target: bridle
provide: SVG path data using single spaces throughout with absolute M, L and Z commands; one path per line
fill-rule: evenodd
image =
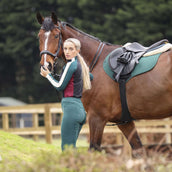
M 44 50 L 40 52 L 40 56 L 42 56 L 42 54 L 46 54 L 50 55 L 55 58 L 57 57 L 60 51 L 60 49 L 63 45 L 61 31 L 61 27 L 59 26 L 54 26 L 54 27 L 59 29 L 60 31 L 59 37 L 58 48 L 55 54 L 54 54 L 47 50 Z M 42 26 L 41 29 L 44 29 Z
M 53 56 L 55 59 L 57 57 L 60 51 L 61 46 L 63 45 L 62 42 L 62 37 L 60 32 L 59 37 L 58 48 L 55 54 L 54 54 L 47 50 L 44 50 L 40 52 L 40 56 L 42 56 L 42 54 L 47 54 Z
M 54 53 L 54 54 L 47 50 L 44 50 L 40 52 L 40 56 L 44 55 L 42 54 L 47 54 L 52 56 L 54 59 L 53 67 L 53 71 L 51 72 L 54 77 L 56 75 L 55 70 L 56 67 L 58 62 L 57 63 L 57 58 L 61 48 L 63 49 L 63 44 L 61 32 L 61 28 L 62 27 L 58 26 L 55 25 L 54 27 L 59 29 L 60 31 L 59 36 L 58 47 L 56 53 Z M 42 29 L 44 29 L 43 25 L 41 28 Z
M 47 54 L 52 56 L 53 57 L 54 57 L 53 71 L 52 74 L 55 75 L 56 75 L 55 73 L 55 69 L 57 65 L 57 63 L 58 63 L 56 59 L 58 59 L 55 57 L 57 57 L 60 51 L 61 46 L 63 50 L 63 43 L 62 38 L 61 29 L 60 25 L 58 26 L 55 25 L 54 27 L 59 29 L 60 30 L 59 37 L 58 48 L 55 54 L 54 54 L 47 50 L 44 50 L 40 52 L 40 56 L 44 55 L 42 54 Z M 104 42 L 100 42 L 97 50 L 89 67 L 90 71 L 91 72 L 98 61 L 103 49 L 105 44 Z M 62 27 L 65 27 L 65 23 L 66 22 L 62 23 Z M 42 26 L 41 29 L 44 29 Z

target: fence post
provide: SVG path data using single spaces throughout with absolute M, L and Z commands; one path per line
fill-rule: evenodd
M 166 139 L 166 144 L 171 144 L 171 133 L 169 132 L 171 127 L 169 126 L 171 125 L 165 125 L 165 129 L 166 128 L 168 132 L 167 131 L 165 135 Z
M 9 122 L 8 113 L 3 113 L 2 116 L 2 121 L 3 125 L 2 123 L 3 127 L 3 130 L 7 131 L 9 128 Z
M 52 143 L 52 131 L 51 133 L 52 121 L 51 114 L 49 105 L 48 104 L 46 105 L 45 106 L 44 120 L 45 122 L 45 128 L 46 142 L 50 144 Z
M 38 127 L 38 113 L 34 113 L 32 114 L 33 122 L 33 126 L 36 131 Z M 34 141 L 38 141 L 38 135 L 34 135 L 33 137 Z
M 124 140 L 123 145 L 123 149 L 124 155 L 128 155 L 131 159 L 132 155 L 132 150 L 130 145 L 128 141 L 124 135 L 123 138 L 124 139 L 123 142 Z
M 117 133 L 119 134 L 116 134 L 116 144 L 118 145 L 122 145 L 122 137 L 121 133 Z

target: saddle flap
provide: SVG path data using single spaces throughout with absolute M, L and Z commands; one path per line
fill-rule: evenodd
M 122 56 L 124 52 L 122 47 L 121 47 L 119 48 L 118 48 L 114 50 L 110 53 L 109 60 L 109 64 L 112 70 L 116 69 L 117 65 L 118 67 L 118 61 L 116 60 Z

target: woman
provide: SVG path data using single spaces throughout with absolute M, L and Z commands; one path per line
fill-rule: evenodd
M 63 151 L 65 147 L 65 145 L 72 145 L 76 148 L 76 141 L 77 139 L 83 124 L 85 123 L 86 119 L 86 114 L 82 103 L 81 100 L 83 89 L 90 89 L 91 87 L 90 79 L 89 70 L 82 56 L 79 54 L 81 46 L 80 41 L 74 38 L 70 38 L 65 41 L 63 46 L 65 58 L 66 58 L 67 62 L 64 68 L 63 72 L 59 81 L 55 80 L 46 66 L 44 70 L 42 66 L 41 69 L 41 75 L 47 78 L 54 87 L 59 91 L 63 91 L 63 96 L 61 104 L 62 104 L 63 116 L 61 127 L 62 149 Z

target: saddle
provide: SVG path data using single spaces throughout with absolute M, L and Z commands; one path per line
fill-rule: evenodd
M 114 73 L 114 78 L 116 82 L 119 82 L 119 79 L 122 78 L 128 78 L 130 74 L 134 69 L 134 68 L 139 62 L 138 60 L 146 53 L 152 50 L 152 49 L 154 50 L 162 46 L 169 41 L 166 39 L 164 39 L 160 41 L 155 43 L 148 47 L 145 47 L 139 43 L 138 42 L 128 43 L 122 47 L 116 49 L 110 53 L 109 60 L 109 65 L 111 69 Z
M 138 64 L 139 63 L 139 59 L 146 53 L 152 50 L 153 48 L 153 50 L 157 49 L 169 41 L 166 39 L 164 39 L 160 41 L 155 43 L 148 47 L 144 47 L 144 46 L 136 42 L 132 43 L 126 44 L 124 46 L 117 49 L 116 49 L 110 53 L 108 62 L 110 67 L 114 74 L 113 74 L 115 81 L 119 83 L 120 94 L 122 110 L 121 119 L 119 119 L 123 122 L 120 124 L 125 124 L 134 120 L 131 116 L 131 115 L 128 108 L 126 97 L 126 81 L 130 76 L 131 73 L 134 69 L 137 63 Z

